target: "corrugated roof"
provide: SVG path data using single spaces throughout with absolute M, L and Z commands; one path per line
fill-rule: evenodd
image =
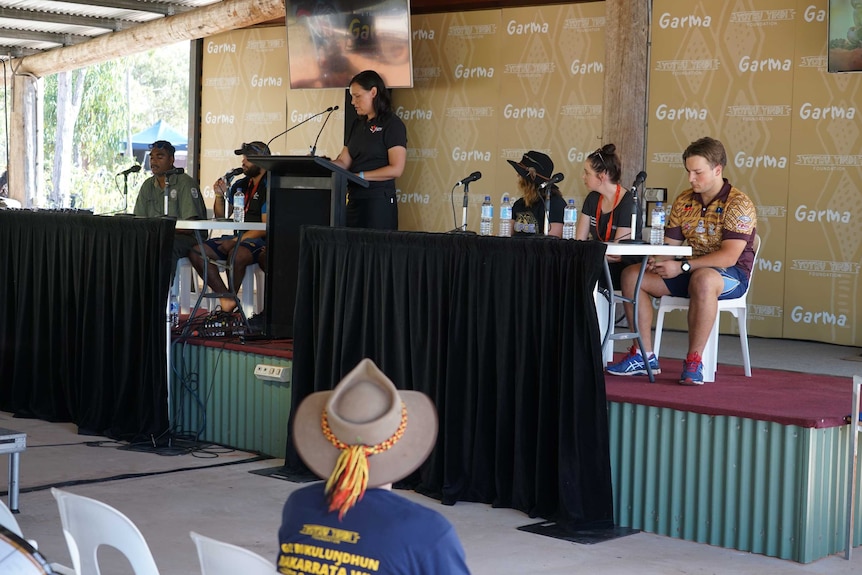
M 26 56 L 65 46 L 76 44 L 107 33 L 127 29 L 160 18 L 185 12 L 216 3 L 221 0 L 178 0 L 174 1 L 112 0 L 95 0 L 85 3 L 79 3 L 62 0 L 0 0 L 0 59 Z

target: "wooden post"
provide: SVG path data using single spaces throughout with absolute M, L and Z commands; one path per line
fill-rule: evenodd
M 638 172 L 644 169 L 646 149 L 646 120 L 649 12 L 650 0 L 606 0 L 606 45 L 602 143 L 614 143 L 623 165 L 622 181 L 625 186 L 630 186 Z

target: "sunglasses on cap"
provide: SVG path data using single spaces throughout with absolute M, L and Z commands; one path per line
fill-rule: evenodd
M 173 154 L 175 150 L 174 146 L 170 142 L 162 140 L 159 140 L 149 145 L 148 148 L 149 150 L 156 149 L 166 150 Z

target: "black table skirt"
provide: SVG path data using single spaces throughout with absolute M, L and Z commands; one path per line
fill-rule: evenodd
M 171 247 L 174 235 L 174 221 L 167 219 L 142 219 L 125 216 L 110 217 L 48 211 L 0 210 L 0 408 L 17 416 L 74 422 L 82 433 L 96 433 L 122 439 L 149 440 L 163 436 L 168 427 L 167 402 L 165 307 L 170 280 Z
M 613 512 L 606 398 L 593 289 L 603 268 L 604 244 L 541 238 L 503 238 L 462 235 L 307 227 L 302 230 L 295 319 L 292 411 L 306 394 L 331 388 L 364 357 L 372 358 L 399 388 L 425 391 L 435 402 L 441 423 L 436 448 L 415 477 L 419 490 L 450 504 L 460 501 L 475 501 L 522 510 L 532 517 L 542 517 L 575 528 L 613 526 Z M 305 468 L 289 441 L 284 465 L 288 472 L 301 473 Z

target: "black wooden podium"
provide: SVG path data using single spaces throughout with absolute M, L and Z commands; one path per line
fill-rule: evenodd
M 247 156 L 248 160 L 268 171 L 267 228 L 267 270 L 265 286 L 265 335 L 274 338 L 293 338 L 293 323 L 297 286 L 300 228 L 304 225 L 345 226 L 347 181 L 366 188 L 368 182 L 324 158 L 311 156 Z

